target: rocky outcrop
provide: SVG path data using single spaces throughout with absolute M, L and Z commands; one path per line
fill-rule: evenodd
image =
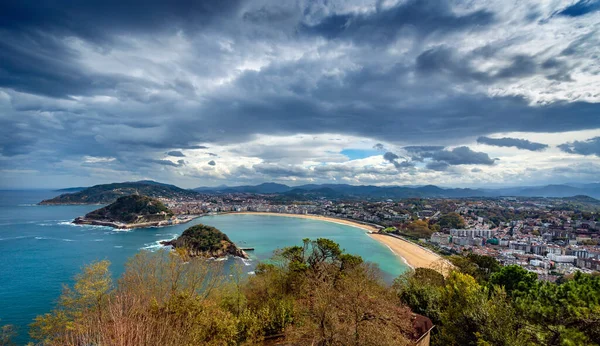
M 186 250 L 188 254 L 193 257 L 214 258 L 218 258 L 230 256 L 235 256 L 248 259 L 248 255 L 234 244 L 227 236 L 219 230 L 213 227 L 200 224 L 189 228 L 184 231 L 181 236 L 174 240 L 161 242 L 162 245 L 171 246 L 175 248 L 182 248 Z

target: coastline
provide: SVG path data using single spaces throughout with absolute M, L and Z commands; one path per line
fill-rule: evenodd
M 129 229 L 140 228 L 161 227 L 165 227 L 188 223 L 202 215 L 191 215 L 183 219 L 169 220 L 154 221 L 141 223 L 131 223 L 131 224 L 116 222 L 117 221 L 99 220 L 87 219 L 83 217 L 78 217 L 72 221 L 73 224 L 86 225 L 108 226 L 117 229 Z
M 429 250 L 418 245 L 403 239 L 383 234 L 378 234 L 379 229 L 377 227 L 351 220 L 334 218 L 325 216 L 308 214 L 291 214 L 268 212 L 230 212 L 225 214 L 238 215 L 256 215 L 273 216 L 303 218 L 341 224 L 358 228 L 368 231 L 368 236 L 384 245 L 393 253 L 403 261 L 406 265 L 412 269 L 421 267 L 434 269 L 446 274 L 447 271 L 446 266 L 447 261 L 441 256 Z

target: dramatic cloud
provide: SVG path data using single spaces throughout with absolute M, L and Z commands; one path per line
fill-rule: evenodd
M 493 165 L 496 159 L 491 159 L 486 153 L 480 152 L 476 152 L 465 146 L 461 146 L 463 147 L 458 147 L 451 150 L 445 150 L 434 152 L 431 157 L 435 161 L 442 161 L 450 165 L 465 165 L 470 164 Z
M 427 163 L 426 168 L 429 169 L 437 171 L 444 171 L 448 169 L 450 165 L 446 162 L 442 161 L 434 161 Z
M 154 160 L 148 160 L 148 162 L 149 162 L 160 165 L 176 167 L 180 167 L 186 164 L 184 160 L 178 160 L 177 162 L 173 162 L 169 160 L 156 160 L 152 159 Z
M 408 153 L 412 160 L 422 162 L 426 158 L 430 158 L 436 153 L 443 150 L 445 148 L 442 146 L 407 146 L 402 148 L 404 150 Z
M 393 164 L 395 168 L 399 170 L 413 167 L 413 164 L 407 160 L 391 152 L 386 152 L 383 156 L 384 160 L 385 160 Z M 398 161 L 398 159 L 402 159 L 404 161 Z
M 528 140 L 522 139 L 504 137 L 502 138 L 493 138 L 482 136 L 477 139 L 477 143 L 489 145 L 493 146 L 506 147 L 515 147 L 519 149 L 534 151 L 539 151 L 548 148 L 547 144 L 532 142 Z
M 600 9 L 597 1 L 476 1 L 409 0 L 293 1 L 146 1 L 80 1 L 0 1 L 0 187 L 81 185 L 125 179 L 154 179 L 194 187 L 200 179 L 215 185 L 236 181 L 246 183 L 270 180 L 367 184 L 478 184 L 524 182 L 529 178 L 525 169 L 534 165 L 541 171 L 530 177 L 548 181 L 594 179 L 590 168 L 580 173 L 552 170 L 563 165 L 578 168 L 584 159 L 570 153 L 593 153 L 592 132 L 600 128 L 600 67 L 598 60 Z M 563 134 L 567 136 L 558 142 L 537 138 Z M 487 165 L 483 175 L 464 165 Z M 218 155 L 219 165 L 206 164 Z
M 600 156 L 600 137 L 596 137 L 583 141 L 577 141 L 566 143 L 559 145 L 559 148 L 565 152 L 574 154 L 587 155 L 593 155 Z
M 426 35 L 435 33 L 446 34 L 454 31 L 478 29 L 479 27 L 491 24 L 494 19 L 493 13 L 483 10 L 474 11 L 463 14 L 457 14 L 449 6 L 447 1 L 439 0 L 411 0 L 400 2 L 388 8 L 378 7 L 376 11 L 366 13 L 350 14 L 334 14 L 321 19 L 316 25 L 303 25 L 304 32 L 320 35 L 328 39 L 334 39 L 338 38 L 354 40 L 358 43 L 375 44 L 388 44 L 394 42 L 403 31 L 414 31 L 419 35 Z
M 167 155 L 175 157 L 185 157 L 185 153 L 184 155 L 181 151 L 171 151 L 167 152 Z
M 382 143 L 378 143 L 373 146 L 373 149 L 381 151 L 384 151 L 385 149 L 385 148 Z

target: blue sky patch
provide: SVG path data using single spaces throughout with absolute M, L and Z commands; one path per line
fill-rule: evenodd
M 592 12 L 600 10 L 600 1 L 596 0 L 581 0 L 576 3 L 566 8 L 558 14 L 573 17 L 581 16 L 586 14 Z
M 341 154 L 346 156 L 351 160 L 361 159 L 382 154 L 381 152 L 373 149 L 345 149 L 340 152 Z

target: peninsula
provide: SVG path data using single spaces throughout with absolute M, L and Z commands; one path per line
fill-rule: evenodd
M 177 199 L 181 200 L 195 198 L 199 197 L 199 193 L 191 190 L 183 189 L 173 185 L 147 180 L 141 181 L 117 183 L 96 185 L 73 193 L 65 193 L 51 199 L 40 201 L 41 205 L 85 204 L 108 204 L 116 201 L 120 197 L 131 195 L 142 195 L 154 198 L 158 198 Z
M 119 197 L 115 202 L 109 205 L 91 212 L 82 217 L 76 218 L 72 223 L 79 224 L 84 224 L 108 226 L 121 229 L 160 226 L 165 226 L 190 221 L 193 217 L 182 219 L 175 217 L 173 212 L 158 200 L 150 197 L 137 195 Z
M 226 257 L 230 255 L 244 258 L 248 258 L 247 254 L 233 243 L 226 234 L 213 227 L 200 224 L 186 229 L 179 237 L 173 240 L 160 242 L 162 245 L 169 246 L 179 249 L 185 250 L 189 256 L 193 257 L 214 258 Z

